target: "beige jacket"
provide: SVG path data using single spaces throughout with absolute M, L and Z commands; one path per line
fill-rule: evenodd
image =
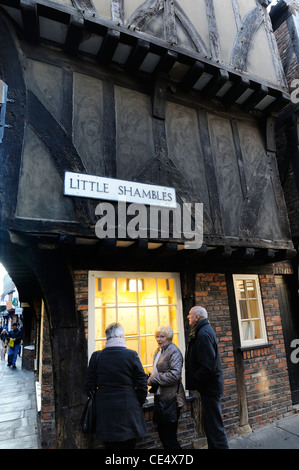
M 178 401 L 178 406 L 181 407 L 185 405 L 186 401 L 184 389 L 181 381 L 181 377 L 183 362 L 183 357 L 180 351 L 174 343 L 170 342 L 163 346 L 162 348 L 160 357 L 156 366 L 157 368 L 157 372 L 151 375 L 148 381 L 149 385 L 153 386 L 158 385 L 157 393 L 155 394 L 160 396 L 162 400 L 167 400 L 176 395 L 179 382 Z M 159 351 L 159 347 L 154 355 L 154 361 Z

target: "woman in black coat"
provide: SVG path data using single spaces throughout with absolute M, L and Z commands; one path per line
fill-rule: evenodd
M 125 343 L 123 327 L 118 322 L 108 326 L 105 333 L 107 341 L 105 348 L 92 354 L 89 364 L 84 388 L 88 394 L 96 389 L 96 439 L 103 442 L 107 449 L 135 448 L 137 438 L 145 436 L 147 432 L 147 428 L 142 407 L 147 395 L 147 378 L 136 352 L 127 348 Z

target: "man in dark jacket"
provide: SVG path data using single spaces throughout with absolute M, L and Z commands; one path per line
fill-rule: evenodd
M 196 306 L 190 309 L 188 317 L 190 328 L 189 339 L 186 352 L 186 389 L 191 390 L 196 390 L 201 394 L 201 399 L 205 431 L 209 448 L 218 449 L 224 449 L 228 448 L 228 444 L 222 418 L 220 398 L 223 392 L 223 387 L 222 370 L 217 341 L 215 333 L 209 322 L 207 312 L 203 307 Z
M 136 352 L 127 348 L 124 336 L 124 329 L 119 323 L 113 323 L 107 327 L 105 334 L 107 339 L 105 348 L 101 351 L 97 351 L 92 354 L 89 364 L 84 388 L 88 394 L 96 389 L 96 439 L 104 443 L 107 449 L 131 449 L 135 448 L 137 438 L 145 436 L 147 432 L 147 428 L 142 407 L 147 395 L 147 378 L 139 358 Z
M 12 330 L 9 331 L 8 336 L 8 340 L 12 339 L 14 344 L 13 346 L 9 346 L 8 359 L 8 366 L 12 366 L 13 369 L 16 369 L 16 364 L 17 356 L 19 352 L 21 347 L 22 333 L 18 326 L 18 323 L 14 322 L 12 326 L 13 326 Z

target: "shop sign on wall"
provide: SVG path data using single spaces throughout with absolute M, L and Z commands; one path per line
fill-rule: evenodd
M 64 189 L 64 195 L 91 198 L 102 200 L 120 201 L 172 208 L 177 208 L 175 188 L 166 187 L 162 186 L 122 180 L 78 173 L 70 172 L 65 172 Z

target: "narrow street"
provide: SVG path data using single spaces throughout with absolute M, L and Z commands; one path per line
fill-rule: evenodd
M 38 441 L 36 401 L 34 373 L 21 368 L 22 364 L 20 357 L 18 357 L 17 364 L 17 369 L 13 369 L 7 366 L 7 360 L 0 362 L 0 449 L 39 449 Z

